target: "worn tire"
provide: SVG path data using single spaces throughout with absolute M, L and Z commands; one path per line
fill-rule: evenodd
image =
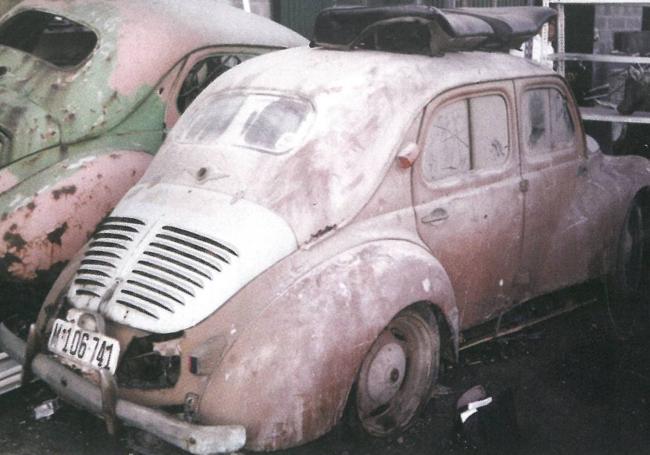
M 349 402 L 353 427 L 360 427 L 372 436 L 383 437 L 391 436 L 405 429 L 428 401 L 433 386 L 437 380 L 438 374 L 440 346 L 440 338 L 437 324 L 433 315 L 426 315 L 427 310 L 412 307 L 404 310 L 395 316 L 374 342 L 361 364 L 354 389 Z
M 619 336 L 629 336 L 639 328 L 645 328 L 650 316 L 650 305 L 648 305 L 648 293 L 650 281 L 650 212 L 640 197 L 636 197 L 629 208 L 621 231 L 618 239 L 616 263 L 615 268 L 608 280 L 607 302 L 610 321 Z

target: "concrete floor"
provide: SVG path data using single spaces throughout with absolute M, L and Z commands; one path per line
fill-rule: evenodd
M 443 381 L 448 388 L 447 393 L 432 400 L 412 427 L 399 437 L 389 440 L 374 439 L 340 426 L 320 440 L 296 449 L 280 452 L 284 455 L 351 454 L 470 454 L 487 452 L 468 447 L 466 442 L 454 436 L 455 401 L 462 392 L 480 383 L 493 395 L 509 388 L 514 392 L 516 412 L 521 438 L 518 450 L 509 449 L 508 453 L 537 454 L 650 454 L 650 337 L 645 329 L 623 340 L 612 331 L 606 306 L 600 302 L 563 317 L 536 326 L 514 335 L 464 351 L 460 364 L 446 371 Z M 106 435 L 102 421 L 86 413 L 64 405 L 53 417 L 47 420 L 35 421 L 32 416 L 32 407 L 53 396 L 45 387 L 36 384 L 0 397 L 0 453 L 9 455 L 58 454 L 119 455 L 133 453 L 127 446 L 130 439 L 123 433 L 117 439 Z M 163 454 L 165 450 L 155 449 L 150 453 Z

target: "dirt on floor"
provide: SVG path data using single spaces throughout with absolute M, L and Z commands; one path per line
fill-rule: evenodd
M 407 431 L 392 439 L 374 439 L 343 424 L 319 440 L 298 448 L 277 453 L 284 455 L 334 454 L 338 455 L 373 454 L 409 455 L 503 453 L 540 454 L 650 454 L 650 331 L 646 327 L 631 334 L 613 330 L 608 306 L 601 297 L 599 302 L 510 336 L 463 351 L 459 364 L 445 368 L 437 394 Z M 116 438 L 108 436 L 100 419 L 64 404 L 52 418 L 36 421 L 33 417 L 33 408 L 54 395 L 39 383 L 0 397 L 0 453 L 9 455 L 58 454 L 118 455 L 136 453 L 131 447 L 143 442 L 123 432 Z M 455 402 L 462 393 L 475 385 L 482 385 L 490 396 L 496 397 L 505 392 L 512 394 L 517 429 L 504 431 L 497 425 L 490 425 L 490 431 L 510 440 L 510 446 L 487 445 L 467 428 L 459 433 Z M 167 454 L 164 449 L 150 448 L 148 453 Z

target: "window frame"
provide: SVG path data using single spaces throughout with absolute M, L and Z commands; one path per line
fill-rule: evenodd
M 429 188 L 447 191 L 459 187 L 466 186 L 469 181 L 478 185 L 493 183 L 519 174 L 519 153 L 518 146 L 516 104 L 512 80 L 506 80 L 497 81 L 466 86 L 450 90 L 439 95 L 427 104 L 418 136 L 418 143 L 421 148 L 420 154 L 416 168 L 416 178 Z M 454 102 L 492 95 L 500 96 L 504 101 L 506 109 L 506 119 L 508 130 L 509 149 L 507 158 L 498 166 L 485 168 L 473 169 L 437 179 L 429 179 L 425 177 L 424 162 L 427 151 L 425 145 L 426 138 L 433 119 L 439 109 Z
M 584 129 L 575 98 L 560 76 L 554 75 L 540 77 L 524 78 L 516 80 L 517 104 L 518 111 L 517 120 L 519 147 L 524 172 L 542 168 L 577 159 L 586 159 L 586 151 Z M 523 94 L 530 90 L 545 88 L 558 90 L 567 101 L 568 110 L 574 125 L 574 140 L 573 144 L 559 149 L 555 152 L 535 155 L 530 154 L 527 149 L 527 140 L 525 136 L 523 115 L 524 111 L 523 100 Z

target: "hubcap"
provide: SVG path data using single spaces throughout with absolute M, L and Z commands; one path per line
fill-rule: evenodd
M 394 342 L 387 342 L 379 351 L 372 361 L 368 372 L 367 387 L 369 396 L 378 406 L 383 405 L 390 401 L 398 391 L 402 383 L 406 366 L 406 356 L 402 347 L 398 344 Z

